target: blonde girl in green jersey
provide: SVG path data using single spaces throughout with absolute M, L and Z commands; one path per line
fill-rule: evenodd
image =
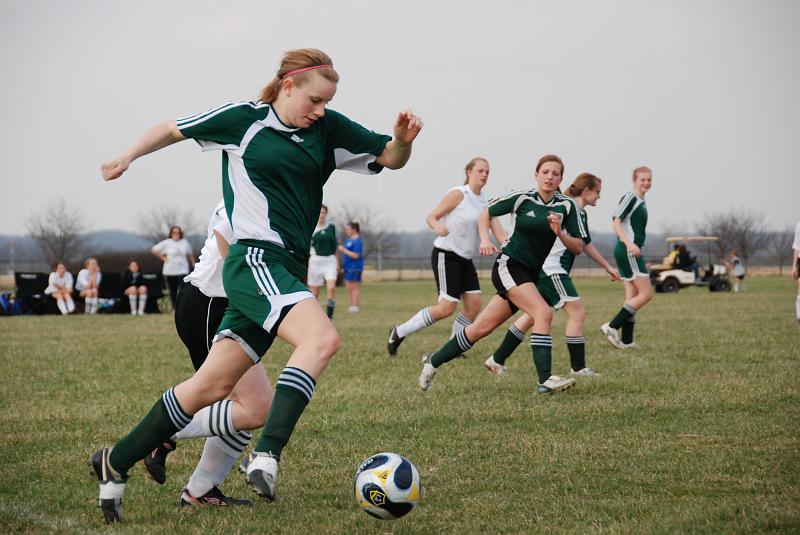
M 552 310 L 536 287 L 543 264 L 556 240 L 560 240 L 573 254 L 581 253 L 588 234 L 579 217 L 578 208 L 573 199 L 558 192 L 564 168 L 562 160 L 557 155 L 545 155 L 536 165 L 536 189 L 524 191 L 513 191 L 489 201 L 489 207 L 483 210 L 478 222 L 481 255 L 488 255 L 498 252 L 489 237 L 490 219 L 511 213 L 515 220 L 515 228 L 496 259 L 492 272 L 492 281 L 497 291 L 473 323 L 460 332 L 437 351 L 423 356 L 423 367 L 417 382 L 423 391 L 428 390 L 434 376 L 442 365 L 472 348 L 475 343 L 492 332 L 520 309 L 533 318 L 537 330 L 530 336 L 533 358 L 538 377 L 537 393 L 548 394 L 565 390 L 574 385 L 575 379 L 551 375 L 552 340 L 551 335 Z
M 621 349 L 634 347 L 633 335 L 635 324 L 635 314 L 652 299 L 652 289 L 648 271 L 643 258 L 641 249 L 644 245 L 646 236 L 647 212 L 645 201 L 645 196 L 652 186 L 652 172 L 650 168 L 642 166 L 633 170 L 633 190 L 622 197 L 613 217 L 613 227 L 618 239 L 613 251 L 620 275 L 624 283 L 626 297 L 624 305 L 611 321 L 601 325 L 601 331 L 613 346 Z
M 301 281 L 306 274 L 311 238 L 322 204 L 322 187 L 336 168 L 368 174 L 403 167 L 411 156 L 412 144 L 422 127 L 422 121 L 409 110 L 397 114 L 393 138 L 372 132 L 327 107 L 336 92 L 339 77 L 327 55 L 313 48 L 286 52 L 279 69 L 256 102 L 230 102 L 206 112 L 160 124 L 148 130 L 125 154 L 102 165 L 102 175 L 107 181 L 120 177 L 135 159 L 187 138 L 195 139 L 204 150 L 221 150 L 224 205 L 238 243 L 230 247 L 223 270 L 223 283 L 230 302 L 206 360 L 193 377 L 167 390 L 136 428 L 111 448 L 100 449 L 92 457 L 92 465 L 100 483 L 100 505 L 106 522 L 120 521 L 122 497 L 131 466 L 189 423 L 195 412 L 227 396 L 240 377 L 263 356 L 277 335 L 295 348 L 280 376 L 266 424 L 248 464 L 247 479 L 258 494 L 273 501 L 280 456 L 315 389 L 316 382 L 339 347 L 339 336 L 321 307 Z

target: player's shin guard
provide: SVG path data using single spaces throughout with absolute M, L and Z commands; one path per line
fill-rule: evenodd
M 444 346 L 431 356 L 431 365 L 437 369 L 440 365 L 453 359 L 472 348 L 473 344 L 467 337 L 465 329 L 456 333 L 455 337 L 450 339 Z
M 531 345 L 533 361 L 538 376 L 539 384 L 544 383 L 551 376 L 552 354 L 552 337 L 547 334 L 542 334 L 532 333 L 530 341 Z
M 493 354 L 494 361 L 498 364 L 503 365 L 507 359 L 516 349 L 522 342 L 524 338 L 524 332 L 520 331 L 516 326 L 512 324 L 507 331 L 500 345 Z
M 571 369 L 576 372 L 585 368 L 585 339 L 583 336 L 575 337 L 566 336 L 566 340 L 567 346 L 570 357 Z
M 456 336 L 457 332 L 462 331 L 467 327 L 472 324 L 472 320 L 469 320 L 465 315 L 458 313 L 453 323 L 451 330 L 451 338 Z
M 609 326 L 614 329 L 619 329 L 626 323 L 629 318 L 633 317 L 636 313 L 636 309 L 626 302 L 615 317 L 609 322 Z
M 327 316 L 332 319 L 333 317 L 336 302 L 335 299 L 329 299 L 331 298 L 327 299 L 326 308 Z
M 270 454 L 279 460 L 282 450 L 288 442 L 296 424 L 312 397 L 315 389 L 316 382 L 311 376 L 301 369 L 293 367 L 285 367 L 277 382 L 275 394 L 266 424 L 254 451 Z
M 159 399 L 140 423 L 114 446 L 109 458 L 111 465 L 121 473 L 125 473 L 137 462 L 153 451 L 158 446 L 188 424 L 191 420 L 191 416 L 187 415 L 180 406 L 174 394 L 174 389 L 170 388 Z
M 625 344 L 629 344 L 633 343 L 634 337 L 634 331 L 636 319 L 635 316 L 631 316 L 628 320 L 623 323 L 621 330 L 621 341 Z
M 403 338 L 428 326 L 432 325 L 435 321 L 432 317 L 427 307 L 419 311 L 407 321 L 397 326 L 397 335 L 402 338 Z

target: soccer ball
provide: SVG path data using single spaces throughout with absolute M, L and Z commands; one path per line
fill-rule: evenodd
M 419 474 L 415 466 L 407 459 L 395 453 L 384 452 L 371 456 L 362 463 L 355 474 L 354 489 L 356 499 L 363 510 L 372 516 L 384 520 L 390 520 L 399 518 L 407 514 L 415 507 L 420 495 L 420 483 Z

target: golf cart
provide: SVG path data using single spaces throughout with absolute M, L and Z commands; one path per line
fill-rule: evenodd
M 651 283 L 655 286 L 656 292 L 673 293 L 683 287 L 694 286 L 707 286 L 710 291 L 730 291 L 731 287 L 726 266 L 714 262 L 715 254 L 719 238 L 714 236 L 691 236 L 687 237 L 670 237 L 666 239 L 670 250 L 674 244 L 693 245 L 695 250 L 702 249 L 704 243 L 708 262 L 704 265 L 699 263 L 697 278 L 694 271 L 685 267 L 679 268 L 673 265 L 671 256 L 665 257 L 661 265 L 651 265 L 650 270 Z

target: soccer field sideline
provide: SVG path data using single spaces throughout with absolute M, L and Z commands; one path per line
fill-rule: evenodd
M 335 533 L 532 532 L 790 532 L 800 529 L 798 498 L 798 395 L 800 331 L 793 318 L 794 285 L 784 278 L 752 278 L 747 294 L 713 294 L 701 289 L 686 289 L 674 295 L 656 295 L 637 326 L 641 350 L 621 353 L 602 340 L 596 325 L 621 304 L 622 287 L 597 279 L 576 279 L 587 306 L 587 364 L 604 374 L 560 396 L 536 397 L 529 349 L 524 345 L 510 358 L 510 375 L 495 379 L 480 366 L 503 333 L 495 332 L 467 355 L 443 367 L 429 393 L 418 391 L 419 356 L 444 342 L 451 324 L 443 321 L 407 340 L 394 360 L 385 355 L 387 329 L 436 297 L 429 281 L 364 285 L 363 313 L 349 316 L 340 305 L 335 319 L 343 344 L 288 449 L 279 480 L 278 501 L 244 510 L 186 512 L 176 507 L 179 490 L 192 470 L 202 442 L 181 444 L 169 461 L 169 479 L 162 488 L 147 480 L 138 467 L 133 470 L 121 532 L 314 532 Z M 0 319 L 0 360 L 7 375 L 2 397 L 2 462 L 0 466 L 0 526 L 5 531 L 50 532 L 92 532 L 105 529 L 95 504 L 96 486 L 85 463 L 93 449 L 111 443 L 130 428 L 161 392 L 187 375 L 191 367 L 168 316 L 136 318 L 118 315 L 91 317 L 22 317 Z M 422 496 L 419 507 L 404 519 L 382 524 L 360 512 L 352 494 L 352 477 L 361 460 L 378 451 L 395 451 L 410 458 L 421 472 Z M 563 343 L 563 312 L 554 321 L 554 369 L 561 374 L 568 362 Z M 288 356 L 288 348 L 280 342 L 265 363 L 272 381 Z M 238 475 L 231 475 L 224 488 L 228 494 L 246 496 L 250 492 Z

